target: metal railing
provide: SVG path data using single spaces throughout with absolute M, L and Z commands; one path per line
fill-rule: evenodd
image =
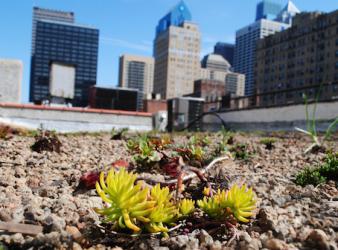
M 308 103 L 315 102 L 316 96 L 319 94 L 318 102 L 323 102 L 338 101 L 338 81 L 333 83 L 329 84 L 314 85 L 290 89 L 280 90 L 257 94 L 249 96 L 239 97 L 235 97 L 225 96 L 221 100 L 210 102 L 205 102 L 204 104 L 205 108 L 204 111 L 229 111 L 260 108 L 279 107 L 291 105 L 304 104 L 304 94 L 306 94 L 308 98 Z

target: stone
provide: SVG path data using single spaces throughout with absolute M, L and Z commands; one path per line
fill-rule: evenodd
M 318 249 L 323 250 L 330 250 L 330 246 L 329 239 L 325 232 L 323 230 L 317 229 L 313 229 L 309 234 L 306 241 L 311 245 L 318 247 Z
M 267 248 L 271 250 L 288 250 L 289 248 L 288 244 L 281 240 L 273 238 L 274 239 L 268 239 L 265 243 L 264 241 L 264 246 Z
M 276 226 L 273 218 L 269 211 L 265 208 L 261 208 L 263 209 L 260 209 L 258 215 L 257 214 L 258 222 L 258 223 L 262 230 L 265 232 L 269 230 L 271 230 L 275 231 L 275 228 Z
M 213 243 L 213 239 L 206 231 L 202 229 L 200 232 L 199 236 L 199 240 L 201 245 L 211 246 Z
M 66 230 L 72 237 L 76 242 L 81 242 L 81 241 L 83 238 L 81 233 L 77 227 L 73 226 L 66 226 Z
M 169 240 L 169 246 L 174 246 L 179 248 L 180 249 L 192 250 L 199 249 L 199 240 L 193 237 L 186 235 L 179 235 L 175 237 L 174 237 Z
M 219 241 L 218 240 L 214 241 L 214 242 L 210 247 L 209 245 L 209 250 L 222 250 L 223 248 L 222 243 Z
M 74 242 L 73 245 L 72 250 L 82 250 L 83 248 L 76 242 Z
M 8 222 L 12 220 L 12 218 L 9 212 L 4 209 L 0 209 L 0 221 Z

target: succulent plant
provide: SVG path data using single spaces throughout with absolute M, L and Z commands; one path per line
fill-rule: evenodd
M 96 183 L 96 189 L 102 200 L 109 205 L 101 209 L 95 208 L 96 212 L 106 217 L 105 222 L 113 222 L 116 229 L 131 229 L 135 233 L 139 233 L 144 227 L 148 232 L 155 233 L 160 232 L 166 234 L 169 230 L 167 226 L 174 224 L 179 218 L 181 214 L 185 216 L 193 211 L 194 207 L 193 201 L 189 200 L 183 200 L 178 204 L 174 203 L 172 195 L 168 187 L 161 188 L 159 184 L 155 186 L 151 189 L 142 187 L 141 183 L 135 184 L 134 183 L 138 175 L 132 173 L 128 173 L 125 168 L 121 168 L 118 172 L 113 169 L 110 170 L 106 178 L 103 172 L 100 175 L 99 182 Z
M 142 229 L 136 225 L 136 221 L 149 222 L 149 219 L 146 218 L 153 209 L 156 203 L 155 201 L 149 200 L 147 198 L 149 192 L 149 188 L 142 188 L 140 183 L 136 185 L 134 183 L 137 177 L 135 174 L 129 173 L 122 168 L 121 170 L 117 172 L 112 168 L 109 172 L 105 182 L 104 179 L 104 173 L 100 173 L 100 180 L 96 184 L 96 189 L 102 200 L 110 205 L 109 207 L 101 209 L 95 209 L 96 212 L 107 217 L 106 221 L 114 222 L 118 228 L 127 228 L 131 229 L 135 232 L 138 232 Z
M 256 201 L 252 189 L 247 189 L 245 184 L 239 188 L 236 183 L 228 191 L 222 190 L 218 190 L 216 195 L 212 197 L 204 197 L 203 200 L 198 200 L 197 203 L 200 208 L 211 217 L 216 218 L 226 218 L 232 214 L 238 221 L 245 222 L 250 222 L 247 218 L 253 215 L 253 211 L 256 207 Z
M 187 216 L 194 212 L 195 208 L 195 202 L 193 200 L 189 199 L 182 199 L 179 203 L 179 212 L 181 216 Z
M 153 233 L 160 232 L 168 232 L 168 228 L 163 224 L 169 224 L 174 222 L 176 217 L 178 214 L 178 209 L 172 201 L 172 195 L 171 195 L 168 187 L 163 188 L 162 189 L 158 183 L 156 186 L 151 189 L 151 199 L 156 202 L 155 208 L 151 212 L 149 215 L 150 222 L 147 226 L 148 231 Z
M 162 156 L 161 155 L 156 149 L 156 145 L 151 143 L 151 142 L 147 136 L 143 136 L 133 140 L 128 140 L 127 145 L 128 150 L 132 153 L 134 154 L 133 158 L 136 163 L 142 166 L 152 165 L 152 164 L 160 161 Z

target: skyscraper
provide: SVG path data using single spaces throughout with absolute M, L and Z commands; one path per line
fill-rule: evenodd
M 133 55 L 121 55 L 119 63 L 119 86 L 121 87 L 139 89 L 138 108 L 140 110 L 142 110 L 143 102 L 144 95 L 153 92 L 154 75 L 154 57 L 148 57 Z
M 99 33 L 98 29 L 74 23 L 74 14 L 71 12 L 64 12 L 34 8 L 33 17 L 33 32 L 32 47 L 31 68 L 30 91 L 30 101 L 35 102 L 40 102 L 49 97 L 50 72 L 52 63 L 59 63 L 69 65 L 75 67 L 75 96 L 71 103 L 75 106 L 88 106 L 88 95 L 89 87 L 96 84 L 98 48 L 98 41 Z
M 300 13 L 300 10 L 295 6 L 291 0 L 288 0 L 288 1 L 287 5 L 283 8 L 277 16 L 275 20 L 279 22 L 281 22 L 286 23 L 291 25 L 292 23 L 292 19 L 295 15 Z
M 54 10 L 47 9 L 43 9 L 38 7 L 34 7 L 33 10 L 32 34 L 32 54 L 34 54 L 35 50 L 36 25 L 38 20 L 49 20 L 65 22 L 70 23 L 74 23 L 75 21 L 75 17 L 73 12 L 69 12 Z
M 282 5 L 277 2 L 275 1 L 277 0 L 262 0 L 261 2 L 257 4 L 256 13 L 256 21 L 260 20 L 261 19 L 267 19 L 271 20 L 276 18 L 279 13 L 280 13 L 282 9 Z
M 272 34 L 285 30 L 291 26 L 291 19 L 298 10 L 290 0 L 284 9 L 278 7 L 279 5 L 268 0 L 264 0 L 257 5 L 257 21 L 240 29 L 236 33 L 236 40 L 234 62 L 234 69 L 235 71 L 246 75 L 245 91 L 245 95 L 251 95 L 255 93 L 254 78 L 254 69 L 256 57 L 256 51 L 257 41 Z M 292 10 L 286 14 L 288 10 Z M 272 18 L 276 20 L 269 20 Z
M 252 24 L 245 27 L 241 29 L 236 32 L 236 43 L 235 54 L 234 67 L 235 71 L 240 73 L 245 74 L 246 78 L 245 87 L 245 95 L 252 95 L 255 93 L 254 78 L 254 71 L 256 52 L 256 45 L 258 40 L 270 35 L 288 28 L 290 26 L 287 24 L 278 22 L 265 19 L 260 19 Z
M 183 1 L 180 1 L 170 12 L 161 19 L 156 29 L 156 37 L 154 43 L 155 72 L 154 79 L 154 92 L 161 94 L 162 98 L 166 99 L 180 96 L 191 93 L 193 92 L 194 82 L 199 76 L 200 66 L 200 34 L 198 25 L 191 22 L 191 15 L 186 5 Z
M 234 55 L 235 46 L 234 44 L 219 42 L 214 46 L 214 54 L 217 54 L 222 56 L 232 65 L 233 65 L 233 61 Z
M 298 15 L 294 18 L 292 27 L 284 31 L 265 38 L 258 42 L 257 51 L 257 59 L 255 79 L 256 83 L 257 93 L 262 94 L 268 94 L 259 97 L 260 105 L 283 105 L 289 103 L 303 103 L 303 93 L 306 93 L 310 100 L 314 100 L 320 88 L 321 99 L 328 100 L 338 98 L 338 10 L 328 13 L 320 13 L 316 12 L 304 13 Z

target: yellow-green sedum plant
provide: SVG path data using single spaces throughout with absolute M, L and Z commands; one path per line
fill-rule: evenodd
M 116 228 L 128 228 L 132 230 L 136 233 L 142 230 L 137 225 L 139 221 L 150 222 L 147 218 L 157 202 L 148 199 L 149 188 L 142 188 L 140 184 L 135 185 L 134 183 L 137 177 L 135 174 L 129 173 L 123 168 L 117 172 L 113 169 L 110 170 L 105 182 L 103 171 L 100 175 L 99 182 L 96 183 L 96 189 L 103 201 L 109 204 L 108 208 L 99 209 L 95 209 L 96 212 L 102 215 L 106 216 L 106 222 L 113 222 Z
M 212 218 L 222 219 L 226 219 L 231 215 L 235 217 L 238 221 L 245 222 L 249 222 L 248 216 L 249 217 L 253 215 L 253 211 L 256 207 L 256 202 L 254 193 L 251 188 L 247 189 L 245 184 L 240 188 L 236 183 L 228 191 L 222 190 L 218 190 L 214 196 L 210 197 L 204 197 L 203 200 L 198 200 L 197 203 L 200 208 Z
M 174 204 L 172 196 L 168 188 L 161 188 L 159 184 L 151 189 L 142 187 L 141 183 L 133 184 L 137 178 L 137 174 L 129 173 L 123 168 L 120 171 L 110 170 L 105 180 L 104 172 L 100 174 L 99 182 L 96 183 L 96 189 L 102 200 L 109 205 L 101 209 L 95 208 L 96 212 L 106 217 L 105 222 L 114 222 L 114 229 L 130 229 L 135 233 L 140 233 L 144 227 L 148 232 L 155 233 L 161 232 L 165 234 L 169 231 L 167 225 L 171 225 L 180 218 L 181 214 L 186 216 L 193 211 L 190 201 L 183 200 L 178 204 Z
M 146 225 L 147 231 L 154 233 L 161 232 L 168 233 L 168 228 L 163 224 L 170 224 L 174 222 L 177 217 L 178 213 L 178 209 L 172 201 L 172 195 L 171 195 L 168 187 L 162 189 L 158 183 L 156 186 L 151 189 L 151 199 L 156 201 L 156 205 L 149 215 L 150 222 Z
M 181 217 L 185 217 L 190 215 L 191 214 L 195 211 L 195 202 L 193 200 L 189 199 L 182 199 L 179 203 L 178 208 L 179 206 L 179 213 Z

